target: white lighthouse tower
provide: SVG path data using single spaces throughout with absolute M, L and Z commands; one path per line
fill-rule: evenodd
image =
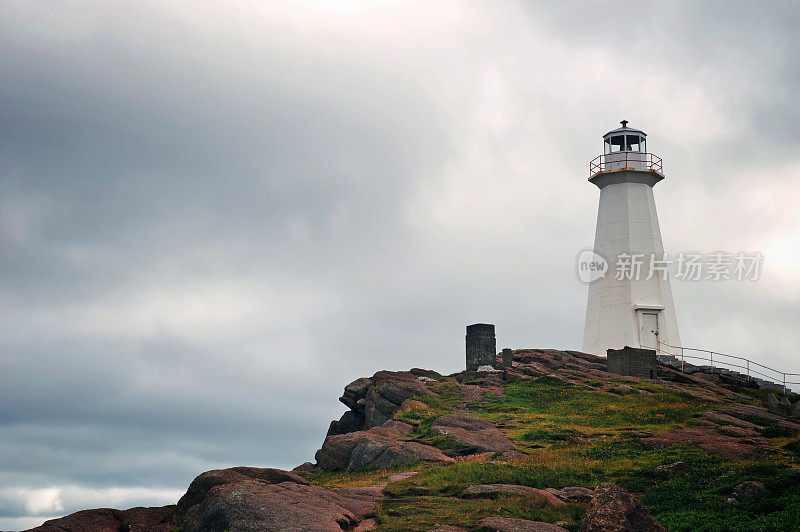
M 582 351 L 605 356 L 607 349 L 620 349 L 626 346 L 669 350 L 666 345 L 680 346 L 680 342 L 673 300 L 668 277 L 663 269 L 664 251 L 652 188 L 664 178 L 661 159 L 647 151 L 645 132 L 627 127 L 627 121 L 622 120 L 622 127 L 604 134 L 604 153 L 590 163 L 590 181 L 600 189 L 600 195 L 594 248 L 594 252 L 607 261 L 609 267 L 605 275 L 590 282 Z M 651 277 L 651 260 L 656 259 Z

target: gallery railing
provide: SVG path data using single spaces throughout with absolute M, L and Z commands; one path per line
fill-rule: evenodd
M 628 170 L 653 172 L 663 176 L 663 166 L 661 158 L 651 153 L 641 152 L 615 152 L 598 156 L 590 162 L 590 178 L 598 174 L 605 172 Z

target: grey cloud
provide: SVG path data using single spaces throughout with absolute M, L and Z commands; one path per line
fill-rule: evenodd
M 313 457 L 331 420 L 344 410 L 335 400 L 347 382 L 375 371 L 420 366 L 447 372 L 461 369 L 465 324 L 484 320 L 497 323 L 499 347 L 579 347 L 587 292 L 572 270 L 578 252 L 591 244 L 597 196 L 586 180 L 586 162 L 599 151 L 599 136 L 623 118 L 642 121 L 667 164 L 668 178 L 656 191 L 665 234 L 684 244 L 703 228 L 725 237 L 724 223 L 707 224 L 701 212 L 676 215 L 692 186 L 729 190 L 730 180 L 752 179 L 765 159 L 782 170 L 796 164 L 797 118 L 790 103 L 798 83 L 792 3 L 768 10 L 730 3 L 635 7 L 640 23 L 619 22 L 618 7 L 465 2 L 433 17 L 424 4 L 403 4 L 345 15 L 322 12 L 247 14 L 238 3 L 217 13 L 206 3 L 189 12 L 159 4 L 93 4 L 56 8 L 44 3 L 0 3 L 0 132 L 0 310 L 5 328 L 0 343 L 0 485 L 29 489 L 74 485 L 86 490 L 120 487 L 181 491 L 201 470 L 238 464 L 290 467 Z M 747 290 L 704 285 L 675 287 L 682 337 L 717 348 L 754 349 L 768 334 L 790 339 L 763 356 L 783 365 L 792 362 L 798 301 L 796 284 L 777 294 L 770 279 Z M 721 88 L 711 117 L 745 125 L 698 147 L 658 130 L 676 126 L 667 103 L 702 101 L 710 90 L 675 101 L 667 84 L 677 80 L 690 89 Z M 22 500 L 4 491 L 0 499 L 0 529 L 29 514 Z M 618 88 L 620 75 L 635 79 L 637 61 L 659 65 L 649 85 Z M 64 498 L 64 513 L 98 501 L 101 492 Z M 764 242 L 798 228 L 757 226 L 764 236 L 743 235 Z M 626 42 L 634 42 L 640 59 L 615 61 Z M 594 71 L 580 59 L 597 52 L 610 61 Z M 130 504 L 159 502 L 131 491 Z M 740 322 L 759 322 L 743 337 Z M 720 299 L 733 315 L 719 315 Z

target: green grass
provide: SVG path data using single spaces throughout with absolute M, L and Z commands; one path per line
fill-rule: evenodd
M 547 506 L 537 499 L 524 496 L 503 496 L 493 499 L 463 499 L 455 497 L 429 496 L 414 496 L 401 499 L 389 499 L 382 502 L 376 516 L 380 526 L 376 530 L 387 531 L 405 530 L 403 531 L 430 530 L 443 523 L 470 528 L 485 517 L 499 516 L 549 522 L 566 521 L 568 530 L 578 530 L 585 511 L 585 505 L 575 504 L 559 507 Z
M 426 415 L 413 411 L 397 417 L 399 419 L 408 422 L 416 427 L 406 438 L 400 438 L 404 441 L 412 441 L 436 447 L 449 456 L 463 456 L 475 453 L 478 450 L 473 446 L 467 445 L 452 437 L 438 432 L 431 428 L 432 423 L 438 418 L 434 415 Z
M 566 442 L 580 434 L 575 431 L 576 430 L 566 429 L 545 427 L 535 429 L 522 434 L 521 438 L 525 441 L 529 441 L 533 442 L 540 441 L 545 441 L 552 442 L 561 441 Z
M 762 432 L 762 436 L 769 438 L 773 438 L 794 437 L 798 435 L 798 430 L 776 424 L 766 426 Z
M 397 472 L 415 470 L 421 473 L 406 480 L 389 484 L 376 515 L 380 530 L 430 530 L 443 523 L 473 529 L 483 517 L 502 516 L 550 522 L 565 521 L 569 530 L 578 530 L 585 512 L 585 503 L 555 509 L 528 497 L 503 495 L 496 499 L 466 499 L 460 496 L 469 485 L 495 483 L 516 484 L 540 488 L 574 486 L 594 487 L 601 482 L 611 482 L 633 493 L 647 506 L 654 519 L 670 530 L 682 531 L 699 530 L 800 530 L 800 477 L 788 471 L 800 458 L 800 440 L 797 433 L 763 417 L 736 416 L 764 427 L 763 434 L 775 446 L 784 449 L 753 461 L 728 460 L 687 445 L 658 450 L 645 450 L 639 438 L 693 424 L 704 412 L 725 403 L 702 399 L 663 384 L 620 378 L 612 381 L 649 392 L 645 394 L 611 395 L 549 377 L 507 382 L 503 396 L 486 396 L 480 401 L 467 405 L 472 415 L 491 421 L 501 428 L 529 457 L 523 462 L 505 463 L 500 455 L 484 461 L 459 461 L 446 465 L 416 464 L 387 470 L 326 473 L 311 477 L 311 482 L 333 488 L 374 484 Z M 419 398 L 426 406 L 395 416 L 415 428 L 406 439 L 436 446 L 453 457 L 472 451 L 465 445 L 430 429 L 435 419 L 463 405 L 464 398 L 455 382 L 443 382 L 433 387 L 439 395 Z M 735 485 L 746 480 L 762 481 L 773 493 L 769 498 L 734 505 L 724 502 Z M 683 472 L 656 473 L 654 468 L 682 460 L 687 466 Z
M 373 469 L 360 468 L 358 469 L 349 469 L 337 471 L 329 471 L 311 474 L 306 477 L 311 484 L 322 486 L 328 488 L 347 488 L 373 485 L 387 481 L 388 477 L 395 474 L 408 471 L 423 471 L 433 466 L 428 463 L 413 463 L 389 468 Z
M 445 382 L 432 386 L 431 390 L 437 394 L 415 398 L 424 403 L 437 413 L 442 414 L 447 414 L 452 412 L 463 400 L 463 396 L 457 383 L 450 382 Z
M 533 462 L 516 465 L 493 462 L 462 462 L 431 468 L 405 481 L 391 484 L 383 491 L 394 498 L 411 495 L 446 495 L 451 496 L 459 494 L 471 484 L 511 484 L 524 485 L 539 488 L 573 486 L 588 486 L 592 484 L 592 472 L 576 460 L 557 468 Z
M 651 515 L 669 530 L 682 531 L 754 530 L 771 531 L 783 531 L 800 530 L 800 478 L 786 468 L 774 463 L 762 462 L 736 464 L 721 462 L 708 463 L 703 467 L 690 467 L 687 472 L 654 484 L 644 494 L 642 501 L 649 508 Z M 769 498 L 734 504 L 726 503 L 727 497 L 736 485 L 747 480 L 759 480 L 773 492 Z
M 791 441 L 783 446 L 783 448 L 797 456 L 800 457 L 800 439 Z
M 800 477 L 791 473 L 785 464 L 773 461 L 733 462 L 688 446 L 649 451 L 643 449 L 633 441 L 610 441 L 571 448 L 542 450 L 539 457 L 534 453 L 531 461 L 516 465 L 487 462 L 468 462 L 432 467 L 405 481 L 391 484 L 384 490 L 391 502 L 388 507 L 401 514 L 409 500 L 428 502 L 410 514 L 387 516 L 387 525 L 409 530 L 425 530 L 423 524 L 436 522 L 465 526 L 476 523 L 476 512 L 481 513 L 486 507 L 480 504 L 475 508 L 458 498 L 468 485 L 497 483 L 525 485 L 540 488 L 574 486 L 594 487 L 601 482 L 610 482 L 639 495 L 655 519 L 670 530 L 799 530 L 789 525 L 800 522 Z M 762 481 L 774 494 L 764 501 L 735 505 L 726 504 L 725 500 L 735 485 L 748 480 Z M 680 460 L 687 464 L 686 471 L 671 473 L 654 473 L 656 466 L 669 464 Z M 517 509 L 505 516 L 548 521 L 540 512 L 532 516 Z M 458 508 L 459 517 L 454 520 L 446 508 Z
M 545 430 L 553 434 L 577 433 L 589 436 L 623 430 L 662 432 L 686 423 L 718 403 L 699 399 L 689 394 L 655 383 L 641 383 L 620 379 L 627 384 L 633 383 L 640 388 L 646 388 L 649 393 L 618 396 L 599 393 L 583 386 L 575 386 L 550 377 L 541 377 L 537 379 L 512 381 L 507 384 L 504 398 L 486 398 L 482 401 L 468 405 L 478 415 L 494 422 L 501 421 L 502 415 L 511 415 L 519 426 L 519 430 L 508 430 L 508 436 L 521 443 L 548 439 L 535 430 Z M 561 440 L 557 436 L 550 441 Z

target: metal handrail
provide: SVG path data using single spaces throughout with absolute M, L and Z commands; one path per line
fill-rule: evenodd
M 775 379 L 777 374 L 782 377 L 782 383 L 775 384 L 782 384 L 783 389 L 783 393 L 786 393 L 788 384 L 800 384 L 800 381 L 793 381 L 787 380 L 787 377 L 800 377 L 800 373 L 790 373 L 777 370 L 743 357 L 697 348 L 691 348 L 680 346 L 675 346 L 659 341 L 656 351 L 665 353 L 674 356 L 679 355 L 662 349 L 665 346 L 674 349 L 680 350 L 681 364 L 681 372 L 684 372 L 685 360 L 686 358 L 710 361 L 712 374 L 714 370 L 714 355 L 717 355 L 717 367 L 720 367 L 720 363 L 730 366 L 747 370 L 748 381 L 752 379 L 751 375 L 754 374 L 770 379 Z M 737 364 L 727 361 L 720 361 L 718 357 L 727 357 L 743 361 L 745 365 Z M 687 355 L 685 351 L 692 351 L 704 353 L 709 353 L 708 357 L 692 355 Z M 769 375 L 752 368 L 751 366 L 756 366 L 772 372 L 776 375 Z
M 649 152 L 633 152 L 622 151 L 600 155 L 590 161 L 590 178 L 598 174 L 610 171 L 620 171 L 624 170 L 643 171 L 653 172 L 663 176 L 663 164 L 661 158 Z M 608 168 L 609 163 L 616 166 L 612 169 Z

